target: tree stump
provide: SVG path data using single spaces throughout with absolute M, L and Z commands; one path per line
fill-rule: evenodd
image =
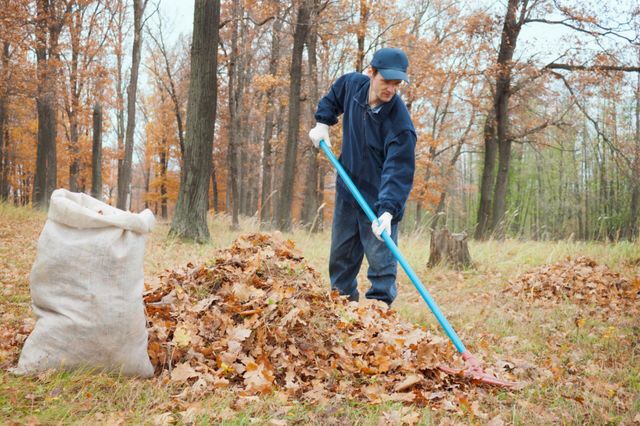
M 442 262 L 451 264 L 458 268 L 471 267 L 472 263 L 467 241 L 467 235 L 465 232 L 461 233 L 451 234 L 447 228 L 439 230 L 432 230 L 430 245 L 430 254 L 427 266 L 432 267 Z

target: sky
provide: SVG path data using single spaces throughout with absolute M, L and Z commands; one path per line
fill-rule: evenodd
M 174 30 L 167 36 L 171 41 L 175 41 L 180 34 L 190 34 L 193 28 L 194 0 L 160 0 L 160 10 L 163 17 L 167 19 L 168 29 Z

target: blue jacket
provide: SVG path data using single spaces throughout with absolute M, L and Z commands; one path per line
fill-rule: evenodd
M 344 112 L 342 152 L 340 156 L 341 163 L 367 202 L 379 216 L 386 211 L 393 215 L 393 222 L 400 221 L 404 212 L 404 207 L 412 187 L 415 167 L 415 155 L 416 133 L 406 106 L 397 94 L 389 102 L 383 103 L 377 113 L 368 106 L 368 96 L 370 84 L 369 77 L 360 73 L 348 73 L 335 81 L 327 95 L 320 100 L 315 116 L 317 122 L 332 125 L 337 123 L 339 115 Z M 339 175 L 337 181 L 337 192 L 356 207 L 356 202 Z

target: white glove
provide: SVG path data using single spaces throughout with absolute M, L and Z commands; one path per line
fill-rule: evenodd
M 388 235 L 391 236 L 391 224 L 393 216 L 388 212 L 384 212 L 376 221 L 372 222 L 372 230 L 377 239 L 381 241 L 384 241 L 381 235 L 383 231 L 387 231 Z
M 321 123 L 316 123 L 316 126 L 309 131 L 309 136 L 313 144 L 317 148 L 319 148 L 319 143 L 323 139 L 330 149 L 331 145 L 329 137 L 329 126 L 325 124 Z

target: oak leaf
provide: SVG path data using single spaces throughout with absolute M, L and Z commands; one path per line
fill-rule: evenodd
M 188 362 L 186 362 L 178 365 L 172 370 L 171 375 L 171 380 L 178 382 L 185 381 L 190 378 L 197 377 L 199 376 L 199 373 L 194 370 Z

